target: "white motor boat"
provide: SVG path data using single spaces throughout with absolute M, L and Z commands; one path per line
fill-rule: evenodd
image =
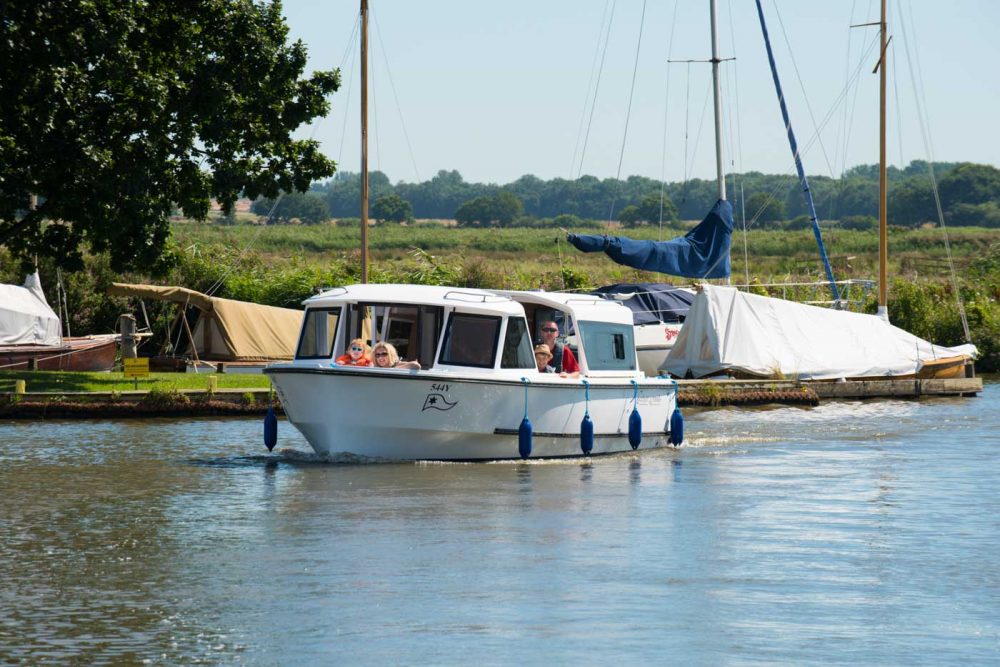
M 679 411 L 675 416 L 677 384 L 671 379 L 646 377 L 637 366 L 631 311 L 616 302 L 589 295 L 541 292 L 502 292 L 431 286 L 366 284 L 332 289 L 307 300 L 303 326 L 294 361 L 266 367 L 288 418 L 319 455 L 347 454 L 401 460 L 495 460 L 523 457 L 565 457 L 633 450 L 630 439 L 643 449 L 679 444 L 682 434 Z M 531 334 L 549 320 L 560 322 L 581 367 L 578 379 L 536 370 Z M 338 366 L 333 361 L 355 338 L 393 343 L 402 358 L 420 362 L 421 369 Z M 529 451 L 524 451 L 524 419 L 530 420 Z M 585 415 L 592 426 L 593 437 L 586 435 Z

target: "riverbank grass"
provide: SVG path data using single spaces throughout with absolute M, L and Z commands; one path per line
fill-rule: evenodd
M 209 390 L 209 377 L 215 378 L 216 389 L 267 389 L 271 386 L 268 377 L 262 374 L 186 373 L 150 373 L 147 378 L 126 378 L 122 372 L 67 372 L 45 371 L 0 371 L 0 393 L 14 393 L 16 380 L 24 380 L 26 393 L 81 392 L 116 392 L 137 390 L 142 391 L 158 390 L 162 391 Z

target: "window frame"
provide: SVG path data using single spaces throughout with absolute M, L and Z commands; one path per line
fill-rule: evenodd
M 303 316 L 303 322 L 299 338 L 296 345 L 294 359 L 310 360 L 334 358 L 334 352 L 337 347 L 337 342 L 343 316 L 343 306 L 321 306 L 305 309 Z M 300 354 L 306 335 L 309 325 L 309 318 L 315 313 L 321 313 L 319 312 L 327 313 L 327 319 L 330 312 L 337 312 L 337 322 L 330 341 L 329 350 L 326 355 L 312 355 L 304 356 Z
M 635 334 L 633 325 L 620 324 L 596 321 L 579 320 L 575 323 L 579 347 L 583 348 L 588 373 L 592 372 L 631 373 L 639 369 L 637 352 L 635 348 Z M 622 339 L 623 362 L 621 366 L 609 367 L 602 363 L 597 353 L 598 347 L 598 342 L 592 338 L 596 336 L 612 336 L 612 343 L 614 347 L 614 336 L 621 335 Z
M 437 355 L 437 364 L 441 365 L 474 368 L 492 369 L 496 367 L 498 352 L 498 346 L 503 327 L 504 317 L 497 315 L 487 315 L 457 311 L 451 311 L 448 316 L 443 335 Z M 444 353 L 449 347 L 453 330 L 453 324 L 456 317 L 495 321 L 495 328 L 490 355 L 490 362 L 486 364 L 460 363 L 444 360 Z
M 506 326 L 502 327 L 504 331 L 503 346 L 500 350 L 500 369 L 537 370 L 537 365 L 534 359 L 534 348 L 530 333 L 530 327 L 525 317 L 520 317 L 511 315 L 506 318 Z M 519 323 L 523 328 L 521 340 L 527 339 L 528 345 L 528 365 L 524 366 L 508 366 L 504 364 L 504 352 L 507 348 L 508 343 L 510 339 L 510 334 L 511 326 L 515 323 Z M 520 340 L 518 342 L 516 350 L 520 348 Z

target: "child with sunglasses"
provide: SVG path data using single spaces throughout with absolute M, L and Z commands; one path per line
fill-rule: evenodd
M 347 353 L 338 357 L 335 361 L 336 365 L 357 366 L 372 366 L 372 361 L 369 354 L 369 349 L 366 343 L 360 337 L 351 341 Z

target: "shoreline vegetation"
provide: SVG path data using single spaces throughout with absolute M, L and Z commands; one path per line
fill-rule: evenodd
M 137 302 L 105 294 L 111 282 L 174 284 L 206 293 L 216 287 L 215 296 L 284 307 L 301 308 L 301 302 L 323 288 L 359 282 L 358 228 L 331 224 L 278 226 L 199 224 L 185 221 L 172 224 L 171 268 L 159 276 L 148 272 L 115 273 L 105 255 L 85 255 L 84 270 L 63 276 L 73 336 L 112 332 L 121 313 L 134 314 L 141 329 L 148 325 Z M 581 254 L 566 243 L 562 231 L 551 229 L 465 229 L 432 222 L 415 225 L 379 225 L 370 235 L 370 281 L 513 289 L 583 290 L 617 282 L 669 282 L 682 285 L 692 282 L 634 270 L 614 263 L 601 254 Z M 889 313 L 894 324 L 932 342 L 948 346 L 965 342 L 941 229 L 894 229 L 890 235 L 890 268 Z M 743 284 L 748 273 L 753 292 L 800 301 L 821 301 L 830 299 L 812 233 L 805 230 L 755 230 L 746 234 L 746 263 L 743 233 L 733 233 L 732 284 Z M 973 341 L 980 349 L 977 372 L 1000 371 L 1000 231 L 970 227 L 949 229 L 951 254 Z M 871 280 L 877 273 L 877 232 L 831 228 L 824 231 L 836 279 Z M 173 303 L 146 302 L 150 337 L 140 349 L 140 354 L 155 354 L 168 344 L 166 333 L 177 314 Z M 606 229 L 606 233 L 623 233 L 636 238 L 667 239 L 684 234 L 685 223 L 665 228 Z M 0 281 L 19 285 L 24 278 L 0 247 Z M 855 286 L 849 296 L 867 312 L 875 312 L 876 292 Z M 43 287 L 54 296 L 58 272 L 51 261 L 39 262 Z M 773 283 L 806 283 L 798 288 L 766 287 Z

